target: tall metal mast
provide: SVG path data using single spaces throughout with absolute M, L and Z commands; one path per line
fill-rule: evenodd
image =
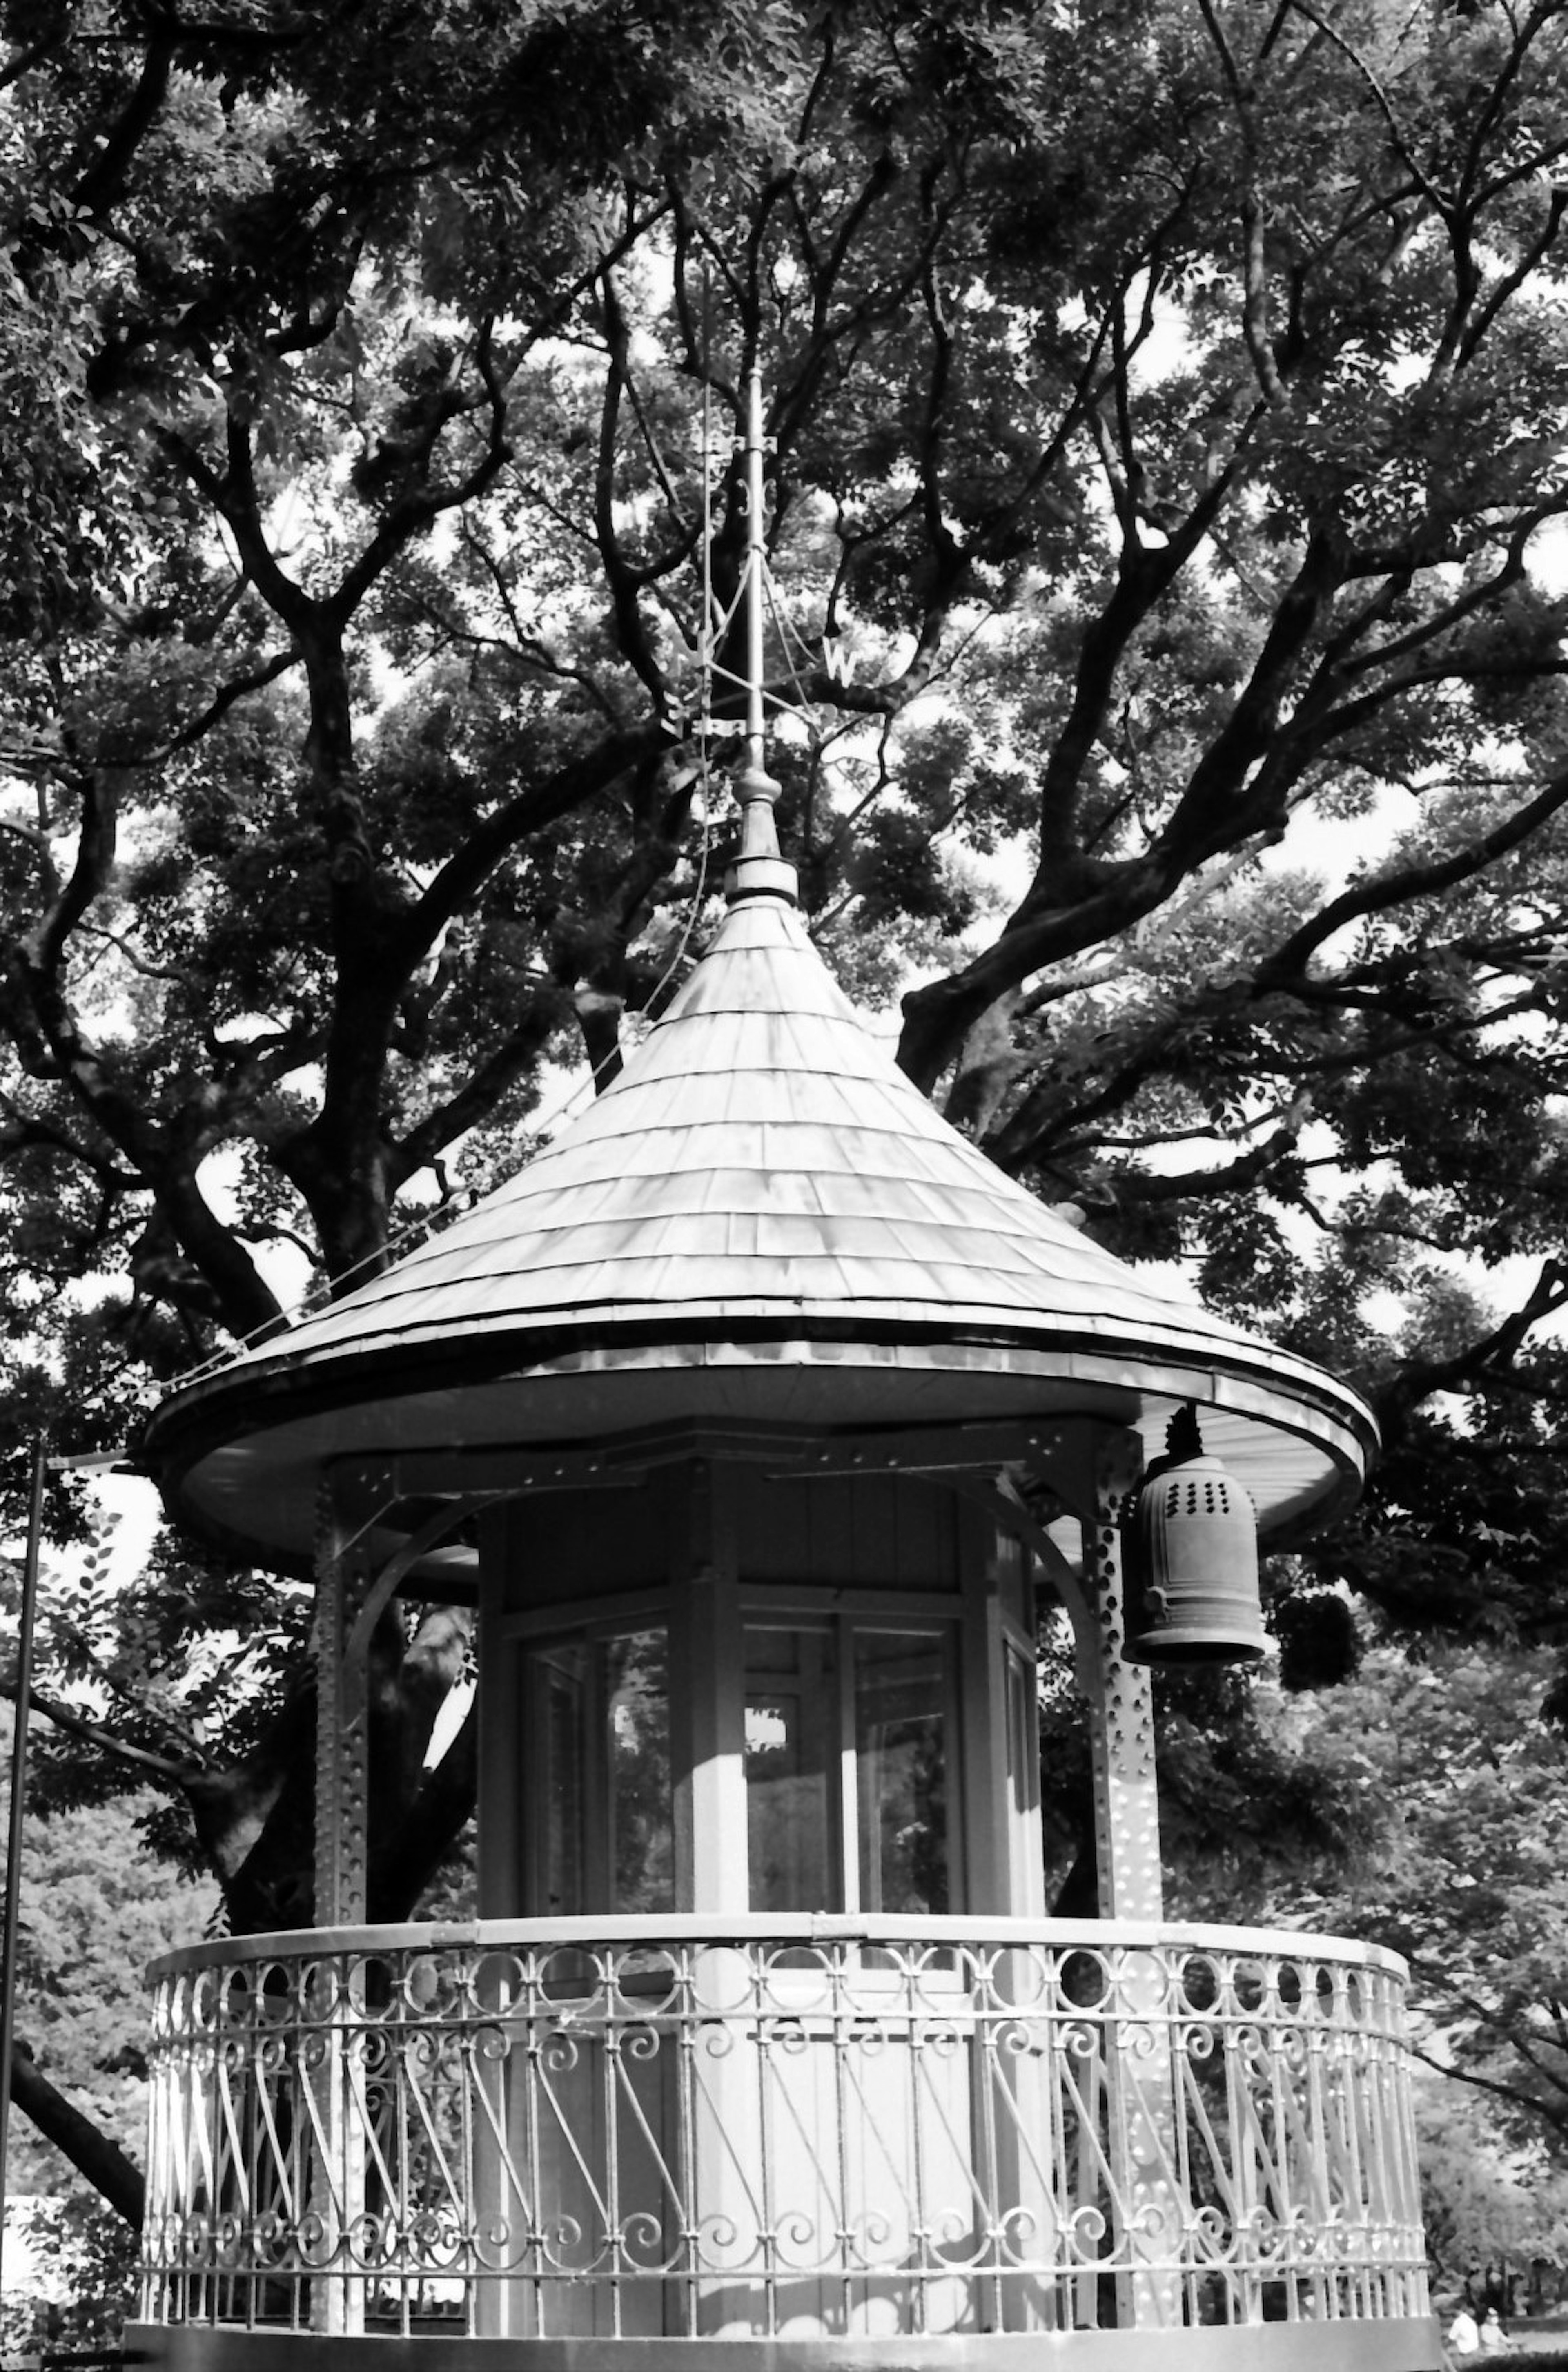
M 782 861 L 773 811 L 782 787 L 768 771 L 764 703 L 764 611 L 766 582 L 763 413 L 760 366 L 754 362 L 747 374 L 743 483 L 747 533 L 742 599 L 745 606 L 744 653 L 746 703 L 744 758 L 735 781 L 741 829 L 739 855 L 726 882 L 730 902 L 755 894 L 783 895 L 793 901 L 797 889 L 795 868 Z

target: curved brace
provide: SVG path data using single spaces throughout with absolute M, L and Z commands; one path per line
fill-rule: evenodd
M 345 1645 L 349 1657 L 366 1655 L 376 1624 L 403 1579 L 427 1552 L 441 1543 L 467 1515 L 505 1494 L 492 1493 L 467 1496 L 437 1509 L 391 1555 L 368 1588 Z
M 318 1707 L 315 1918 L 317 1925 L 354 1924 L 367 1916 L 368 1839 L 368 1649 L 377 1622 L 409 1572 L 473 1510 L 502 1494 L 468 1494 L 439 1506 L 371 1573 L 369 1545 L 377 1519 L 395 1496 L 388 1482 L 389 1497 L 367 1516 L 359 1494 L 351 1517 L 330 1469 L 322 1473 L 318 1511 L 316 1638 Z
M 1067 1612 L 1072 1624 L 1080 1670 L 1092 1669 L 1098 1641 L 1094 1614 L 1080 1576 L 1019 1496 L 1005 1468 L 990 1481 L 972 1476 L 945 1476 L 949 1487 L 982 1506 L 1000 1529 L 1026 1547 L 1046 1571 Z

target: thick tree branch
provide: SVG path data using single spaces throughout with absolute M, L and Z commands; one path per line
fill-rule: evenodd
M 621 399 L 631 381 L 629 332 L 611 272 L 606 271 L 602 280 L 602 298 L 609 364 L 602 394 L 594 487 L 594 516 L 597 548 L 610 594 L 618 647 L 662 711 L 668 694 L 663 674 L 655 655 L 638 598 L 645 579 L 625 557 L 618 528 L 616 494 Z
M 1305 1091 L 1295 1099 L 1281 1123 L 1231 1161 L 1203 1169 L 1177 1172 L 1139 1171 L 1119 1179 L 1118 1203 L 1144 1209 L 1198 1198 L 1221 1197 L 1248 1192 L 1259 1185 L 1275 1165 L 1296 1150 L 1301 1132 L 1312 1115 L 1312 1096 Z
M 1256 998 L 1295 984 L 1315 953 L 1328 940 L 1354 923 L 1436 896 L 1474 877 L 1527 841 L 1568 805 L 1568 768 L 1510 818 L 1444 860 L 1383 873 L 1341 894 L 1295 932 L 1255 973 L 1251 992 Z
M 11 2088 L 13 2102 L 135 2232 L 143 2228 L 145 2202 L 145 2177 L 115 2142 L 66 2099 L 38 2069 L 29 2054 L 19 2044 L 12 2052 Z
M 125 1740 L 99 1723 L 34 1688 L 29 1692 L 31 1708 L 53 1726 L 133 1770 L 180 1790 L 201 1771 L 201 1764 L 177 1762 Z M 18 1691 L 14 1673 L 0 1674 L 0 1697 L 14 1702 Z
M 1560 2109 L 1526 2088 L 1486 2075 L 1461 2063 L 1456 2064 L 1451 2057 L 1435 2055 L 1414 2042 L 1408 2044 L 1412 2056 L 1447 2079 L 1457 2080 L 1539 2116 L 1562 2134 L 1568 2135 L 1568 2110 Z
M 151 756 L 149 763 L 164 762 L 182 751 L 195 747 L 222 719 L 233 706 L 272 684 L 301 663 L 301 655 L 296 647 L 275 654 L 260 667 L 223 685 L 202 711 Z
M 583 754 L 504 804 L 470 832 L 460 847 L 443 866 L 411 909 L 388 931 L 386 962 L 401 978 L 408 978 L 426 958 L 445 930 L 508 855 L 527 839 L 581 808 L 631 772 L 652 763 L 695 771 L 694 762 L 673 749 L 663 729 L 652 722 L 608 734 Z
M 58 977 L 66 944 L 73 930 L 106 887 L 114 861 L 117 822 L 115 792 L 101 769 L 86 769 L 77 773 L 75 784 L 80 797 L 80 816 L 75 858 L 69 877 L 26 943 L 29 968 L 38 978 L 54 982 Z
M 346 628 L 372 586 L 412 540 L 425 531 L 442 514 L 472 502 L 491 485 L 512 455 L 506 436 L 507 401 L 493 352 L 494 324 L 487 320 L 479 323 L 474 339 L 474 365 L 484 392 L 476 401 L 459 401 L 450 412 L 439 409 L 410 460 L 418 480 L 392 504 L 362 552 L 321 605 L 323 615 L 341 632 Z M 482 407 L 489 420 L 478 456 L 461 474 L 446 484 L 431 484 L 425 480 L 437 440 L 448 421 Z
M 168 94 L 176 49 L 176 32 L 172 16 L 154 14 L 140 76 L 124 109 L 96 147 L 92 161 L 76 183 L 73 196 L 77 210 L 100 217 L 108 215 L 121 195 L 133 161 L 161 111 Z
M 1568 1308 L 1568 1263 L 1551 1259 L 1543 1265 L 1531 1290 L 1522 1305 L 1488 1333 L 1443 1359 L 1409 1362 L 1391 1382 L 1373 1398 L 1386 1443 L 1392 1443 L 1403 1431 L 1414 1408 L 1438 1392 L 1471 1388 L 1494 1378 L 1514 1366 L 1531 1330 Z

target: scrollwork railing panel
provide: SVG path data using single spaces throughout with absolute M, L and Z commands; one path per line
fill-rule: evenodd
M 451 2330 L 502 2336 L 901 2335 L 1417 2315 L 1426 2311 L 1398 1963 L 1388 1955 L 1315 1938 L 958 1921 L 741 1923 L 722 1936 L 675 1921 L 548 1934 L 539 1924 L 345 1932 L 197 1948 L 158 1966 L 145 2273 L 148 2319 L 326 2330 Z

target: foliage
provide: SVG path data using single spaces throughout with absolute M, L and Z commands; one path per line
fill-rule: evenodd
M 0 2317 L 0 2347 L 8 2364 L 24 2363 L 46 2353 L 118 2349 L 125 2322 L 134 2312 L 139 2265 L 136 2236 L 90 2192 L 77 2186 L 61 2195 L 12 2202 L 6 2227 L 7 2285 Z M 15 2263 L 19 2242 L 32 2271 L 18 2279 Z
M 1557 8 L 1405 24 L 1374 4 L 1317 11 L 917 10 L 899 38 L 876 10 L 748 13 L 666 4 L 653 48 L 619 22 L 448 9 L 420 31 L 385 8 L 308 29 L 261 8 L 188 32 L 177 17 L 110 44 L 15 35 L 12 270 L 29 306 L 75 304 L 53 411 L 28 415 L 64 469 L 91 461 L 114 520 L 77 558 L 75 601 L 19 610 L 9 712 L 11 1175 L 34 1223 L 17 1258 L 26 1311 L 89 1273 L 132 1286 L 73 1329 L 77 1401 L 101 1400 L 128 1348 L 164 1372 L 210 1334 L 278 1320 L 259 1244 L 301 1236 L 337 1276 L 382 1251 L 396 1196 L 436 1177 L 472 1127 L 515 1128 L 540 1057 L 578 1030 L 597 1060 L 618 1006 L 645 1001 L 693 873 L 701 753 L 689 741 L 704 571 L 732 586 L 738 524 L 733 471 L 703 493 L 700 408 L 731 424 L 744 360 L 764 360 L 776 453 L 770 532 L 783 609 L 770 657 L 801 733 L 782 755 L 787 819 L 829 948 L 874 929 L 937 970 L 908 1000 L 904 1053 L 1008 1166 L 1081 1203 L 1130 1250 L 1192 1247 L 1211 1288 L 1298 1323 L 1278 1207 L 1311 1213 L 1310 1170 L 1392 1173 L 1351 1215 L 1365 1265 L 1411 1239 L 1491 1254 L 1555 1243 L 1551 1128 L 1561 800 L 1560 609 L 1531 570 L 1567 494 L 1558 459 L 1568 380 L 1551 323 L 1563 47 Z M 1269 857 L 1282 835 L 1375 816 L 1374 843 L 1325 882 Z M 1007 848 L 1033 878 L 986 945 L 958 944 L 985 908 L 964 855 Z M 1219 1162 L 1152 1174 L 1142 1154 L 1207 1138 Z M 578 88 L 591 21 L 594 106 Z
M 1335 1881 L 1322 1911 L 1409 1957 L 1417 1977 L 1430 2056 L 1523 2111 L 1523 2130 L 1548 2131 L 1560 2149 L 1568 2139 L 1568 2029 L 1563 2027 L 1564 1952 L 1568 1948 L 1568 1901 L 1562 1891 L 1568 1822 L 1568 1742 L 1542 1715 L 1543 1675 L 1528 1650 L 1458 1645 L 1432 1648 L 1417 1662 L 1383 1648 L 1369 1657 L 1362 1678 L 1302 1713 L 1305 1744 L 1378 1808 L 1370 1850 Z
M 1568 2203 L 1568 1750 L 1551 1672 L 1535 1645 L 1486 1628 L 1467 1638 L 1379 1639 L 1363 1616 L 1354 1667 L 1322 1689 L 1291 1689 L 1287 1654 L 1257 1676 L 1234 1669 L 1157 1674 L 1156 1698 L 1167 1903 L 1174 1914 L 1350 1935 L 1396 1949 L 1411 1963 L 1415 2050 L 1431 2072 L 1417 2102 L 1430 2244 L 1439 2269 L 1459 2276 L 1480 2264 L 1562 2261 Z M 1049 1649 L 1044 1792 L 1049 1819 L 1080 1854 L 1090 1839 L 1086 1730 L 1064 1652 Z M 1274 1624 L 1294 1606 L 1321 1610 L 1322 1591 L 1294 1595 L 1288 1570 L 1272 1596 Z
M 157 1955 L 199 1937 L 215 1904 L 214 1889 L 177 1878 L 150 1841 L 165 1808 L 157 1796 L 144 1793 L 29 1820 L 24 1824 L 16 2021 L 28 2064 L 131 2159 L 140 2158 L 145 2139 L 147 2010 L 141 1971 Z M 8 2361 L 40 2350 L 115 2346 L 134 2299 L 137 2235 L 95 2187 L 96 2163 L 82 2171 L 20 2114 L 9 2125 L 6 2177 L 13 2215 L 7 2230 L 6 2296 L 0 2342 Z M 18 2276 L 17 2249 L 33 2275 Z M 8 1757 L 10 1723 L 3 1725 Z
M 1153 1687 L 1166 1902 L 1172 1917 L 1283 1924 L 1307 1874 L 1340 1878 L 1347 1862 L 1363 1856 L 1378 1832 L 1357 1773 L 1346 1770 L 1289 1711 L 1280 1682 L 1291 1665 L 1288 1632 L 1263 1677 L 1244 1665 L 1156 1668 Z M 1078 1687 L 1066 1619 L 1053 1613 L 1045 1625 L 1040 1646 L 1041 1794 L 1047 1853 L 1048 1897 L 1058 1915 L 1095 1916 L 1098 1907 L 1089 1706 Z M 1278 1638 L 1287 1620 L 1305 1610 L 1316 1622 L 1331 1600 L 1320 1588 L 1294 1593 L 1288 1573 L 1267 1592 L 1265 1613 Z M 1332 1671 L 1315 1675 L 1314 1685 L 1330 1685 L 1344 1677 L 1338 1659 Z
M 1416 2118 L 1423 2220 L 1429 2255 L 1440 2281 L 1458 2281 L 1493 2266 L 1523 2272 L 1534 2267 L 1562 2268 L 1568 2257 L 1568 2177 L 1549 2162 L 1540 2145 L 1512 2144 L 1483 2095 L 1459 2093 L 1452 2084 L 1434 2081 L 1417 2095 Z
M 177 1880 L 148 1844 L 145 1827 L 158 1808 L 157 1798 L 146 1795 L 26 1821 L 22 1865 L 17 2023 L 35 2066 L 130 2151 L 140 2156 L 145 2115 L 146 2004 L 141 1971 L 157 1954 L 198 1938 L 213 1907 L 214 1890 Z M 68 2169 L 22 2120 L 9 2134 L 7 2186 L 20 2194 L 68 2194 Z

